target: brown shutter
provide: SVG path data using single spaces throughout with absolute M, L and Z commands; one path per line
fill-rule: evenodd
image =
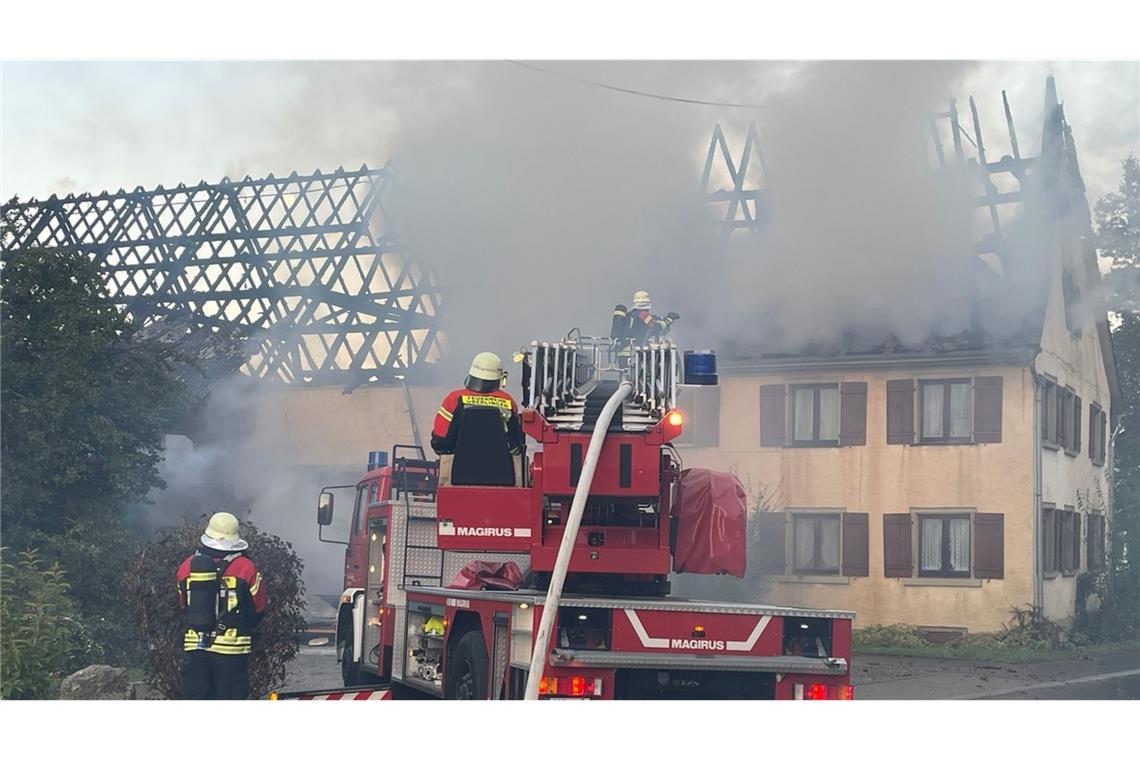
M 1051 506 L 1044 506 L 1042 512 L 1042 545 L 1043 567 L 1045 572 L 1052 573 L 1057 571 L 1056 543 L 1055 539 L 1056 531 L 1056 509 Z
M 1073 532 L 1073 512 L 1066 510 L 1061 513 L 1060 552 L 1060 567 L 1063 573 L 1071 571 L 1074 567 L 1072 553 L 1073 544 L 1072 540 Z
M 760 512 L 756 514 L 756 530 L 755 556 L 749 558 L 749 563 L 755 567 L 757 572 L 763 575 L 784 575 L 786 570 L 785 545 L 786 520 L 784 511 L 778 512 Z
M 867 383 L 863 382 L 846 382 L 840 384 L 841 404 L 839 446 L 860 446 L 866 444 Z
M 867 513 L 844 513 L 842 519 L 842 575 L 849 577 L 865 577 L 869 575 L 869 517 Z
M 1082 427 L 1082 398 L 1078 395 L 1074 397 L 1073 408 L 1074 417 L 1072 429 L 1073 447 L 1073 451 L 1080 453 L 1082 445 L 1081 437 Z
M 977 513 L 975 517 L 974 577 L 979 578 L 1000 579 L 1004 577 L 1004 514 Z
M 914 437 L 914 380 L 892 380 L 887 382 L 887 444 L 906 444 L 913 443 Z
M 908 513 L 884 515 L 884 577 L 909 577 L 913 576 L 912 561 L 912 516 Z
M 1100 421 L 1098 425 L 1099 442 L 1098 451 L 1099 456 L 1098 461 L 1099 464 L 1105 464 L 1107 452 L 1106 445 L 1107 421 L 1107 412 L 1102 410 L 1100 414 Z
M 760 386 L 761 424 L 761 445 L 775 447 L 784 446 L 786 442 L 786 425 L 785 418 L 786 412 L 785 385 L 764 385 Z
M 996 443 L 1001 442 L 1002 434 L 1002 395 L 1003 379 L 999 376 L 976 378 L 974 382 L 974 438 L 977 443 Z
M 1088 454 L 1091 461 L 1095 463 L 1097 460 L 1097 450 L 1099 441 L 1099 437 L 1096 430 L 1096 425 L 1098 417 L 1098 408 L 1094 405 L 1090 403 L 1088 421 Z
M 1074 511 L 1073 517 L 1072 554 L 1073 554 L 1072 569 L 1079 572 L 1081 567 L 1081 551 L 1082 537 L 1081 533 L 1082 521 L 1081 513 Z

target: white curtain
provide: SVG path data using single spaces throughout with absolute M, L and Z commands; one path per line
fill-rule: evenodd
M 923 415 L 922 436 L 929 438 L 938 438 L 943 436 L 943 384 L 929 384 L 923 386 Z
M 941 569 L 942 525 L 941 519 L 921 519 L 920 554 L 921 569 L 931 571 L 937 571 Z
M 819 529 L 822 533 L 821 540 L 821 569 L 838 570 L 839 564 L 839 529 L 840 521 L 838 517 L 820 518 Z
M 952 518 L 950 522 L 950 566 L 953 571 L 968 571 L 970 567 L 970 518 Z
M 794 410 L 795 421 L 794 434 L 795 439 L 801 441 L 810 441 L 813 437 L 813 391 L 809 389 L 796 389 L 795 393 Z
M 839 436 L 840 413 L 839 392 L 837 388 L 824 388 L 820 391 L 820 440 L 837 440 Z
M 957 438 L 969 438 L 972 433 L 972 419 L 971 388 L 969 384 L 963 383 L 956 383 L 951 385 L 951 425 L 950 436 Z
M 797 517 L 794 523 L 794 568 L 813 569 L 814 537 L 813 522 L 810 518 Z

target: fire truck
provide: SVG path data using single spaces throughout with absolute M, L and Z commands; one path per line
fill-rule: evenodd
M 276 695 L 278 699 L 388 699 L 405 695 L 460 699 L 728 699 L 851 699 L 850 658 L 853 612 L 669 597 L 669 576 L 676 570 L 682 467 L 674 442 L 683 431 L 685 394 L 716 380 L 715 371 L 697 377 L 692 356 L 667 339 L 624 348 L 607 339 L 572 336 L 553 343 L 534 343 L 515 357 L 522 365 L 521 425 L 533 452 L 516 457 L 480 443 L 480 425 L 503 425 L 498 413 L 466 416 L 452 457 L 429 458 L 420 446 L 400 446 L 370 455 L 369 470 L 355 486 L 329 486 L 320 493 L 317 518 L 321 530 L 332 523 L 335 490 L 352 489 L 353 501 L 335 640 L 344 689 Z

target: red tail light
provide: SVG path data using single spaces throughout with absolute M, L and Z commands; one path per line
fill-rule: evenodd
M 842 685 L 835 688 L 837 692 L 836 699 L 843 700 L 853 700 L 853 686 L 849 685 Z
M 570 696 L 581 696 L 585 695 L 586 687 L 586 679 L 581 676 L 574 676 L 570 678 Z
M 828 689 L 826 685 L 822 684 L 810 684 L 805 690 L 805 699 L 810 700 L 824 700 L 828 699 Z
M 849 685 L 840 685 L 832 686 L 817 683 L 803 686 L 796 686 L 797 692 L 802 688 L 802 699 L 807 700 L 853 700 L 853 686 Z

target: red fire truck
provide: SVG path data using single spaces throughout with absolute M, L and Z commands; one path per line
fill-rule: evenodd
M 584 698 L 596 699 L 707 698 L 852 699 L 849 669 L 853 612 L 670 598 L 668 576 L 675 568 L 678 537 L 680 459 L 672 443 L 682 432 L 682 358 L 671 340 L 620 350 L 610 340 L 576 337 L 553 343 L 535 343 L 522 353 L 522 427 L 538 450 L 511 464 L 486 459 L 498 455 L 461 431 L 452 462 L 429 459 L 420 447 L 395 446 L 390 462 L 374 461 L 358 485 L 325 488 L 318 504 L 318 525 L 331 525 L 335 488 L 352 488 L 354 493 L 335 643 L 345 689 L 280 695 L 276 698 L 361 699 L 421 694 L 450 699 Z M 500 478 L 475 484 L 459 476 L 463 457 Z M 464 417 L 464 431 L 479 424 Z

